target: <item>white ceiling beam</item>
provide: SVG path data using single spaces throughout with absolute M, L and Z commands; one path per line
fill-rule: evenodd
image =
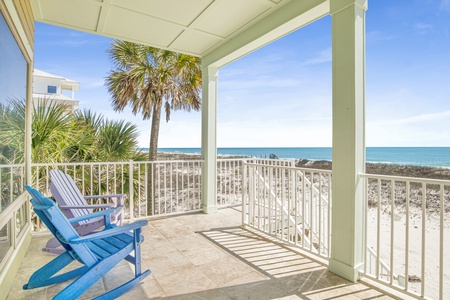
M 101 10 L 97 26 L 96 32 L 98 33 L 102 33 L 104 30 L 105 24 L 107 20 L 107 17 L 110 5 L 111 5 L 111 0 L 103 0 L 103 2 L 101 4 Z
M 283 36 L 320 18 L 329 14 L 330 10 L 330 0 L 309 0 L 307 1 L 292 1 L 230 40 L 201 58 L 203 66 L 221 67 Z

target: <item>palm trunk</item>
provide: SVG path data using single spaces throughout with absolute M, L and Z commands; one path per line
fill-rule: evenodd
M 157 157 L 158 141 L 160 124 L 161 114 L 162 101 L 156 101 L 153 106 L 152 119 L 150 140 L 149 151 L 149 161 L 156 161 Z M 147 215 L 152 215 L 154 214 L 156 178 L 157 174 L 156 169 L 156 164 L 149 164 L 149 173 L 147 181 L 147 193 L 148 197 L 147 204 Z

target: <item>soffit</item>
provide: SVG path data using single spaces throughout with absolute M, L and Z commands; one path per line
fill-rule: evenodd
M 31 0 L 36 21 L 111 37 L 198 56 L 203 56 L 216 49 L 253 25 L 267 17 L 292 0 L 131 0 L 85 0 L 81 1 L 65 0 Z

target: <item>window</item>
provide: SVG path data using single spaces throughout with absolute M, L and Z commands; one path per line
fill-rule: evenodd
M 55 86 L 48 86 L 47 93 L 50 94 L 56 94 L 57 92 L 57 87 Z
M 23 164 L 24 160 L 25 126 L 25 119 L 24 110 L 26 97 L 27 75 L 27 62 L 5 20 L 0 12 L 0 34 L 1 38 L 0 47 L 0 152 L 0 213 L 22 193 L 23 180 L 20 167 L 4 166 L 9 165 Z
M 27 90 L 27 82 L 29 66 L 29 62 L 19 46 L 20 36 L 16 39 L 5 15 L 0 11 L 0 275 L 5 274 L 4 270 L 16 268 L 7 265 L 14 257 L 14 252 L 26 236 L 26 230 L 30 228 L 28 198 L 19 196 L 24 192 L 25 174 L 25 113 Z M 9 287 L 7 283 L 0 282 L 3 293 L 3 286 Z

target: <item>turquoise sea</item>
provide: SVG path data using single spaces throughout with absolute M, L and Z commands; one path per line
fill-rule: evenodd
M 380 163 L 424 166 L 441 167 L 450 168 L 450 147 L 368 147 L 366 150 L 366 161 L 373 163 Z M 218 154 L 223 155 L 256 157 L 269 158 L 270 155 L 273 154 L 280 158 L 302 159 L 315 160 L 327 160 L 331 161 L 332 157 L 332 149 L 327 147 L 320 147 L 316 148 L 218 148 Z M 191 153 L 195 153 L 200 154 L 201 148 L 159 148 L 158 152 Z

